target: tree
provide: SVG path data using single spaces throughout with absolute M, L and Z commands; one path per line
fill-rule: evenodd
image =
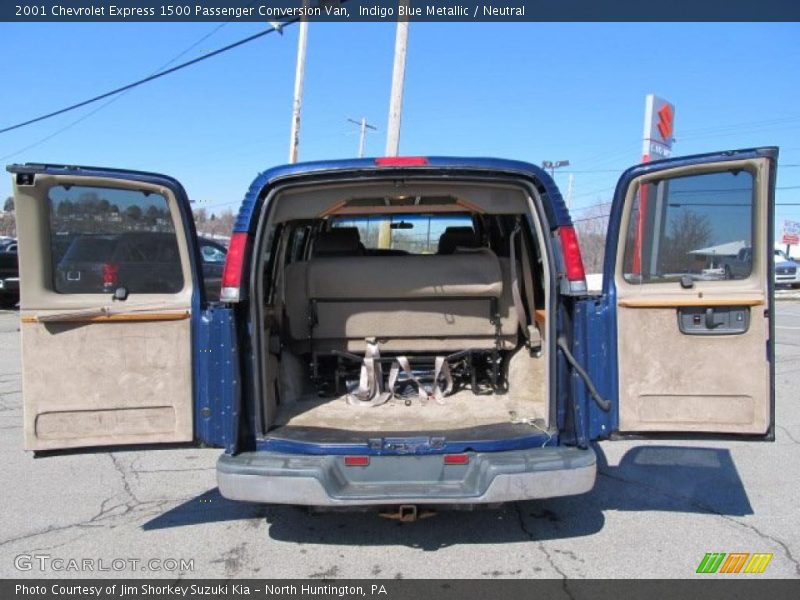
M 608 223 L 608 214 L 610 207 L 609 202 L 589 207 L 579 213 L 579 217 L 575 221 L 575 225 L 578 236 L 585 269 L 587 273 L 602 273 Z
M 194 211 L 194 218 L 197 225 L 204 224 L 208 220 L 208 216 L 205 208 L 199 208 Z
M 693 210 L 687 209 L 681 211 L 670 220 L 669 233 L 665 241 L 665 246 L 661 263 L 661 271 L 665 273 L 673 272 L 678 273 L 687 270 L 690 266 L 691 252 L 708 246 L 712 243 L 713 229 L 708 215 L 699 213 Z
M 125 210 L 125 214 L 130 220 L 137 221 L 141 220 L 143 212 L 140 206 L 136 205 L 129 205 Z
M 3 210 L 6 212 L 13 212 L 14 210 L 14 198 L 12 197 L 8 197 L 5 201 Z

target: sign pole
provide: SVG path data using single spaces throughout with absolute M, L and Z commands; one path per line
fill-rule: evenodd
M 674 122 L 674 105 L 653 94 L 646 95 L 642 157 L 642 162 L 648 164 L 655 154 L 655 158 L 666 158 L 670 156 L 673 142 Z M 642 186 L 639 191 L 639 207 L 632 265 L 632 272 L 636 275 L 641 275 L 642 266 L 641 261 L 642 241 L 644 237 L 644 227 L 646 220 L 648 201 L 648 186 Z

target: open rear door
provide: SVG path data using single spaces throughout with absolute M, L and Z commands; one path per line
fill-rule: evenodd
M 191 317 L 198 307 L 195 241 L 187 196 L 178 182 L 162 175 L 88 168 L 15 164 L 7 169 L 13 174 L 21 276 L 21 325 L 25 447 L 36 451 L 94 446 L 183 442 L 193 440 L 192 334 Z
M 606 255 L 604 291 L 615 318 L 618 384 L 617 429 L 619 433 L 683 433 L 736 435 L 772 438 L 774 425 L 773 259 L 773 202 L 777 148 L 768 148 L 680 158 L 641 165 L 626 172 L 619 183 L 610 221 L 608 250 Z

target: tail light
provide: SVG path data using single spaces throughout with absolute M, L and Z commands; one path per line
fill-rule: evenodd
M 585 293 L 587 290 L 585 272 L 576 231 L 573 226 L 562 226 L 558 230 L 564 262 L 565 273 L 570 293 Z
M 114 286 L 118 283 L 118 275 L 119 267 L 116 265 L 108 263 L 104 263 L 102 266 L 102 280 L 104 288 L 110 288 Z
M 220 299 L 224 302 L 238 302 L 240 299 L 240 289 L 242 278 L 242 274 L 244 263 L 244 257 L 247 241 L 247 233 L 235 232 L 231 238 L 226 257 L 222 278 Z
M 345 456 L 344 461 L 345 466 L 368 466 L 370 462 L 369 456 Z
M 375 159 L 375 164 L 382 167 L 391 166 L 425 166 L 429 164 L 427 157 L 382 157 Z

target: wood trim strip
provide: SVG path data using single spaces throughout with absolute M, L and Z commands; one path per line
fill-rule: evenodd
M 696 307 L 737 306 L 760 306 L 766 304 L 763 298 L 748 298 L 675 298 L 671 299 L 653 298 L 640 298 L 622 299 L 618 300 L 619 307 L 634 308 L 663 308 Z
M 190 317 L 189 311 L 177 313 L 124 313 L 104 315 L 72 315 L 66 314 L 62 316 L 52 317 L 48 317 L 41 319 L 37 316 L 25 316 L 21 317 L 21 323 L 41 323 L 64 322 L 90 322 L 94 323 L 111 322 L 137 322 L 160 321 L 171 321 L 184 320 Z

